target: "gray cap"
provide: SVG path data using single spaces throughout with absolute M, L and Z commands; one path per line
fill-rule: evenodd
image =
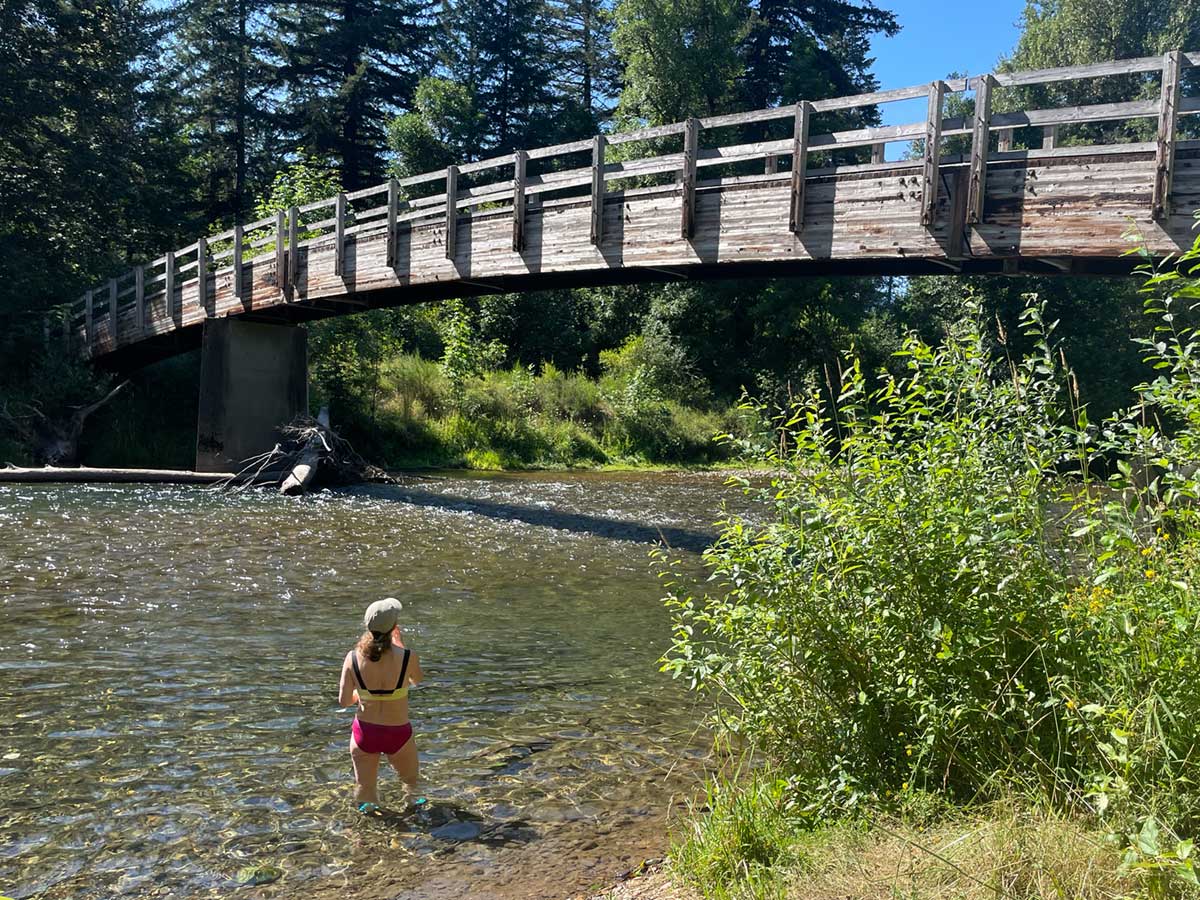
M 364 618 L 364 625 L 367 630 L 376 633 L 383 633 L 390 632 L 398 623 L 402 605 L 397 598 L 386 598 L 373 603 L 367 608 Z

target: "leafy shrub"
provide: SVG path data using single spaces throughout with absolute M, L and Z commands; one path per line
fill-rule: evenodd
M 720 588 L 700 597 L 671 593 L 676 639 L 664 667 L 733 702 L 732 727 L 769 752 L 788 775 L 796 803 L 813 819 L 922 789 L 964 801 L 1029 789 L 1060 804 L 1097 810 L 1119 821 L 1167 820 L 1180 832 L 1194 826 L 1200 804 L 1200 689 L 1197 685 L 1200 613 L 1191 591 L 1200 533 L 1171 512 L 1159 481 L 1133 478 L 1134 438 L 1150 440 L 1134 415 L 1096 431 L 1073 405 L 1067 379 L 1034 304 L 1024 316 L 1035 349 L 1024 359 L 994 361 L 977 312 L 955 325 L 938 349 L 910 337 L 904 344 L 905 377 L 883 375 L 873 394 L 856 360 L 849 359 L 835 400 L 816 392 L 783 422 L 791 449 L 766 455 L 780 471 L 766 496 L 775 520 L 760 528 L 734 519 L 706 559 Z M 1117 472 L 1106 486 L 1092 471 L 1101 451 L 1117 459 Z M 1157 464 L 1175 471 L 1170 442 L 1156 435 Z

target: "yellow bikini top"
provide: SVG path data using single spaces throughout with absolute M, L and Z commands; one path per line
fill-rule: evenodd
M 360 687 L 359 700 L 388 701 L 399 700 L 408 698 L 409 689 L 405 684 L 406 674 L 411 652 L 406 647 L 402 660 L 400 674 L 395 688 L 390 690 L 382 690 L 376 691 L 367 688 L 363 679 L 359 665 L 357 651 L 352 652 L 352 664 L 354 673 Z

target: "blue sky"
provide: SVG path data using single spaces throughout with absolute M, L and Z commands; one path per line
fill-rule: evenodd
M 877 0 L 877 5 L 895 13 L 902 27 L 900 34 L 890 38 L 877 35 L 871 47 L 876 60 L 873 70 L 879 79 L 881 90 L 925 83 L 954 71 L 975 75 L 992 70 L 1000 56 L 1011 52 L 1019 35 L 1018 23 L 1025 6 L 1024 0 L 984 0 L 952 7 L 935 0 Z M 922 120 L 925 114 L 925 100 L 882 105 L 885 125 Z

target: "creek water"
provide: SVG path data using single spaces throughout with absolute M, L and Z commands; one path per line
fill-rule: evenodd
M 186 897 L 227 895 L 247 866 L 276 866 L 283 875 L 254 896 L 556 896 L 601 880 L 661 837 L 664 809 L 694 790 L 709 743 L 695 700 L 656 667 L 671 635 L 651 546 L 665 536 L 690 572 L 702 573 L 697 553 L 713 536 L 724 505 L 745 511 L 743 494 L 714 475 L 618 474 L 467 476 L 433 473 L 386 485 L 292 499 L 255 491 L 232 495 L 194 488 L 0 485 L 0 893 L 14 898 Z M 352 809 L 348 744 L 351 713 L 336 706 L 340 660 L 358 636 L 364 606 L 387 594 L 405 601 L 404 634 L 428 674 L 410 700 L 427 804 L 409 808 L 392 773 L 382 773 L 383 817 L 362 817 Z

